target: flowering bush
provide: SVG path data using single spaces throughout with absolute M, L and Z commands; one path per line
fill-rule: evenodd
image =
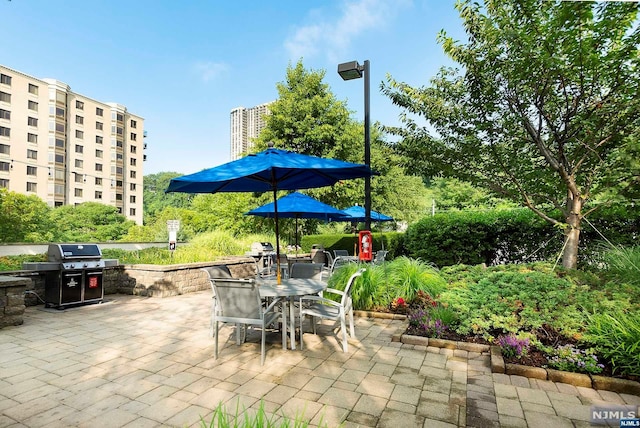
M 432 319 L 427 311 L 420 309 L 413 312 L 408 316 L 409 324 L 423 330 L 427 337 L 438 338 L 442 336 L 449 327 L 440 319 Z
M 501 336 L 496 340 L 496 344 L 501 347 L 501 351 L 503 356 L 508 357 L 513 357 L 520 358 L 528 353 L 530 344 L 528 338 L 520 339 L 513 335 L 509 335 L 507 336 Z
M 582 350 L 570 345 L 565 345 L 559 347 L 554 350 L 553 355 L 549 360 L 549 366 L 563 371 L 578 372 L 597 374 L 602 372 L 604 365 L 599 363 L 597 357 L 592 349 Z

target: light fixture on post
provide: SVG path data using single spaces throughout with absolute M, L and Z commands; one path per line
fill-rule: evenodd
M 356 61 L 345 62 L 338 65 L 338 74 L 345 80 L 351 80 L 360 78 L 364 76 L 364 142 L 365 146 L 364 163 L 370 167 L 370 64 L 369 60 L 365 60 L 362 66 Z M 365 230 L 371 230 L 371 179 L 369 175 L 365 179 Z

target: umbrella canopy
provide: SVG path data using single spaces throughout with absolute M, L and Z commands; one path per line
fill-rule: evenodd
M 345 213 L 349 215 L 349 217 L 342 219 L 336 219 L 336 221 L 343 221 L 362 222 L 366 221 L 365 208 L 357 205 L 341 210 Z M 371 220 L 376 222 L 387 221 L 393 221 L 393 218 L 389 216 L 371 210 L 370 212 Z
M 286 196 L 279 198 L 277 202 L 278 208 L 278 218 L 311 218 L 329 221 L 342 218 L 347 220 L 349 215 L 329 205 L 323 203 L 311 197 L 298 192 L 294 192 Z M 270 218 L 275 217 L 275 203 L 271 202 L 245 213 L 245 215 L 252 215 Z
M 298 218 L 308 218 L 321 219 L 325 221 L 329 221 L 339 219 L 345 219 L 349 217 L 347 214 L 329 205 L 323 203 L 311 197 L 301 193 L 294 192 L 277 200 L 278 209 L 277 213 L 279 218 L 295 218 L 296 222 L 295 226 L 296 232 L 295 244 L 297 254 L 298 240 Z M 259 207 L 244 214 L 247 215 L 252 215 L 270 218 L 275 217 L 275 203 L 272 202 Z
M 280 282 L 280 253 L 278 219 L 277 190 L 293 190 L 322 187 L 332 185 L 341 180 L 367 177 L 374 174 L 368 165 L 350 163 L 333 159 L 322 158 L 300 154 L 290 151 L 271 148 L 243 158 L 192 174 L 174 178 L 170 182 L 166 192 L 205 193 L 230 192 L 259 192 L 272 191 L 274 200 L 274 214 L 276 237 L 277 268 L 278 282 Z

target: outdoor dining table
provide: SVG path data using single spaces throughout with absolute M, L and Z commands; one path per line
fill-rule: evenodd
M 259 290 L 261 298 L 274 297 L 284 297 L 284 302 L 288 301 L 290 325 L 291 347 L 292 351 L 296 349 L 295 341 L 295 326 L 294 303 L 296 297 L 317 294 L 327 288 L 327 283 L 323 281 L 306 278 L 283 278 L 279 286 L 275 279 L 259 279 Z M 283 323 L 283 328 L 288 328 Z M 283 306 L 283 311 L 287 310 Z

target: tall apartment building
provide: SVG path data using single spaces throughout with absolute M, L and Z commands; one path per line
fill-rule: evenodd
M 261 131 L 266 125 L 264 118 L 265 115 L 269 114 L 269 106 L 273 102 L 269 102 L 251 108 L 237 107 L 231 111 L 231 160 L 238 159 L 252 148 L 253 144 L 252 139 L 257 138 Z
M 144 119 L 128 112 L 124 105 L 101 102 L 73 92 L 69 85 L 53 79 L 39 79 L 0 65 L 0 187 L 28 195 L 36 195 L 53 207 L 92 201 L 114 206 L 125 216 L 141 225 L 143 220 L 143 167 L 145 142 Z

